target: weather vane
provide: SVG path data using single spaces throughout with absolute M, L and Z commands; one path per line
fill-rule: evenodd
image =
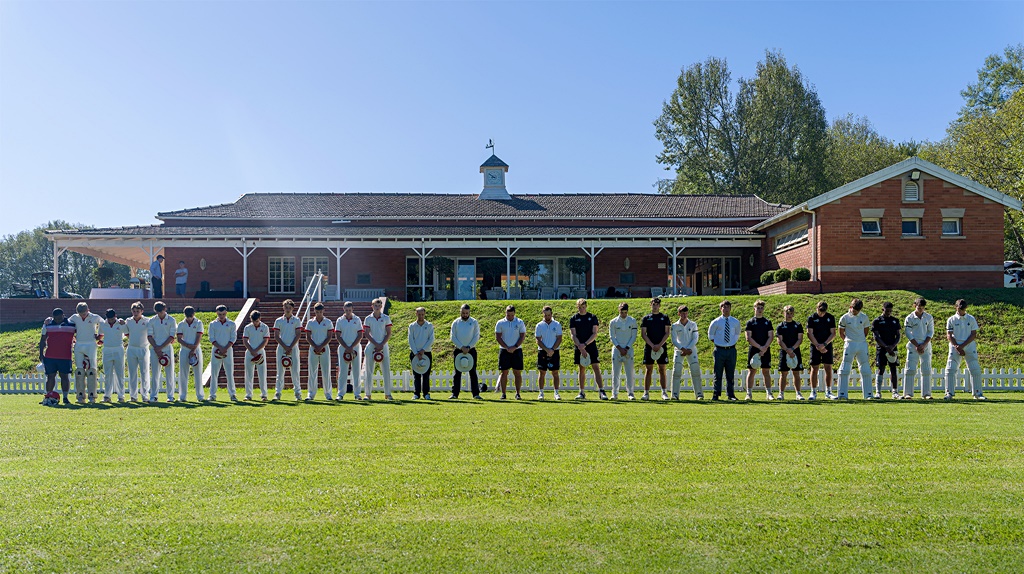
M 492 151 L 492 156 L 494 153 L 494 144 L 493 139 L 489 139 L 489 142 L 487 146 L 485 146 L 485 149 L 491 149 Z

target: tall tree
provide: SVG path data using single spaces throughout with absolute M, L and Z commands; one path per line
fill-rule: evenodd
M 739 185 L 747 193 L 753 193 L 769 201 L 795 203 L 827 191 L 824 163 L 827 145 L 827 123 L 824 109 L 813 86 L 805 80 L 798 67 L 789 67 L 781 52 L 767 50 L 764 60 L 757 64 L 755 76 L 751 79 L 740 79 L 736 105 L 738 131 Z
M 824 165 L 827 187 L 833 189 L 901 161 L 915 154 L 918 146 L 915 142 L 907 142 L 897 145 L 890 140 L 879 135 L 867 118 L 849 114 L 833 121 L 828 130 L 828 139 Z
M 662 115 L 654 122 L 656 137 L 663 143 L 664 149 L 657 157 L 657 161 L 676 172 L 676 177 L 659 186 L 665 192 L 694 194 L 703 193 L 724 194 L 737 192 L 736 185 L 738 167 L 734 105 L 730 91 L 731 77 L 726 60 L 710 57 L 704 62 L 699 62 L 682 70 L 671 98 L 663 104 Z
M 961 93 L 966 102 L 960 115 L 968 115 L 983 112 L 993 112 L 1001 108 L 1010 97 L 1024 86 L 1024 44 L 1006 46 L 1002 55 L 994 54 L 987 57 L 982 68 L 978 69 L 978 81 L 965 88 Z

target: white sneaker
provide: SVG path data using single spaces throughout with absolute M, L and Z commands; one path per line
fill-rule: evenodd
M 672 394 L 672 400 L 678 401 L 679 400 L 680 400 L 678 394 Z
M 627 397 L 627 398 L 629 401 L 633 401 L 635 400 L 635 396 L 633 393 L 629 393 Z
M 556 389 L 556 391 L 554 391 L 554 400 L 558 401 L 562 399 L 561 398 L 559 393 Z
M 829 400 L 836 400 L 836 395 L 830 392 L 832 391 L 827 391 L 826 394 L 826 398 Z
M 901 395 L 896 391 L 892 391 L 892 399 L 895 400 L 900 400 L 902 399 L 902 395 Z
M 540 390 L 537 397 L 537 400 L 544 400 L 544 391 L 542 390 Z
M 805 400 L 805 397 L 798 391 L 796 391 L 795 396 L 796 400 L 801 401 Z
M 817 400 L 817 394 L 816 390 L 812 390 L 808 398 L 808 400 L 813 401 Z
M 643 401 L 648 401 L 650 400 L 649 396 L 649 392 L 644 392 L 640 399 Z
M 768 401 L 772 401 L 776 400 L 774 395 L 769 391 L 767 392 L 766 393 L 766 400 Z
M 745 396 L 745 400 L 748 401 L 752 401 L 752 394 L 751 392 L 747 392 Z
M 578 400 L 585 400 L 585 394 L 584 392 L 580 392 L 576 397 L 575 399 Z
M 279 393 L 275 393 L 274 398 L 274 400 L 278 401 L 281 400 L 281 394 Z
M 949 401 L 953 399 L 953 395 L 949 393 L 946 393 L 944 397 L 944 400 Z
M 614 400 L 618 400 L 618 396 L 617 392 L 613 392 L 611 396 L 611 399 Z
M 769 400 L 775 400 L 784 401 L 785 399 L 784 393 L 779 392 L 781 393 L 776 397 L 778 398 L 772 398 L 770 394 L 769 395 Z
M 661 400 L 665 401 L 669 400 L 669 397 L 666 391 L 663 390 L 661 393 Z
M 978 394 L 980 395 L 975 395 L 974 398 L 976 400 L 983 401 L 987 400 L 987 397 L 983 396 L 985 395 Z

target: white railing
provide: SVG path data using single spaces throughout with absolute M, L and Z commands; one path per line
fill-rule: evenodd
M 1024 369 L 983 369 L 982 388 L 986 391 L 1004 390 L 1011 391 L 1024 391 Z M 45 375 L 38 373 L 18 375 L 0 374 L 0 394 L 40 394 L 45 392 Z M 432 391 L 450 391 L 455 371 L 432 371 L 429 383 Z M 398 392 L 411 392 L 413 388 L 413 373 L 409 371 L 392 372 L 393 389 Z M 496 387 L 500 372 L 495 370 L 479 370 L 478 374 L 479 382 L 487 385 L 489 390 Z M 577 375 L 574 367 L 561 371 L 561 387 L 568 389 L 577 388 Z M 522 373 L 524 391 L 537 391 L 539 373 L 531 370 Z M 945 371 L 934 369 L 931 381 L 934 393 L 943 393 Z M 703 386 L 705 390 L 712 388 L 714 383 L 713 371 L 707 370 L 702 373 Z M 861 377 L 857 372 L 850 374 L 849 389 L 861 390 Z M 373 378 L 373 392 L 383 392 L 383 377 L 378 371 Z M 966 370 L 957 374 L 957 390 L 965 389 Z M 682 380 L 681 388 L 686 391 L 692 391 L 689 374 L 686 370 Z M 738 388 L 745 382 L 746 370 L 736 372 L 735 382 Z M 611 389 L 611 371 L 602 371 L 605 389 Z M 97 376 L 98 393 L 105 393 L 105 381 L 102 373 Z M 637 372 L 634 379 L 636 388 L 642 388 L 644 373 Z M 588 371 L 586 389 L 595 390 L 592 372 Z M 756 389 L 764 390 L 762 375 L 758 374 L 755 379 Z M 772 371 L 773 389 L 778 389 L 778 371 Z M 463 374 L 462 390 L 469 390 L 469 376 Z M 809 378 L 805 372 L 802 377 L 804 388 L 808 388 Z M 819 372 L 819 388 L 823 389 L 824 373 Z M 510 371 L 508 388 L 514 389 L 514 379 Z M 652 388 L 660 385 L 656 372 L 652 381 Z M 546 378 L 546 387 L 551 389 L 551 377 Z M 671 386 L 672 371 L 670 367 L 667 380 Z M 834 384 L 838 386 L 838 373 L 834 373 Z M 884 388 L 888 388 L 889 377 L 885 377 Z M 237 384 L 240 388 L 243 382 L 237 379 Z M 619 386 L 624 389 L 624 378 Z M 899 377 L 902 385 L 902 372 Z M 789 388 L 793 388 L 790 380 Z

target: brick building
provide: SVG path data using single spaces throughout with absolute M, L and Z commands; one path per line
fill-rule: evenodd
M 401 300 L 600 296 L 617 293 L 645 296 L 651 293 L 737 294 L 756 282 L 764 269 L 805 267 L 812 270 L 813 289 L 960 287 L 999 287 L 1002 283 L 1003 208 L 1021 209 L 1021 202 L 914 157 L 796 206 L 770 204 L 755 196 L 678 196 L 651 194 L 561 194 L 509 195 L 504 182 L 509 166 L 493 155 L 479 168 L 485 183 L 480 194 L 309 193 L 244 195 L 232 203 L 157 214 L 160 225 L 49 232 L 56 255 L 68 249 L 144 269 L 159 252 L 165 256 L 165 282 L 170 284 L 179 259 L 189 268 L 188 297 L 299 297 L 316 271 L 326 273 L 328 298 L 382 294 Z

